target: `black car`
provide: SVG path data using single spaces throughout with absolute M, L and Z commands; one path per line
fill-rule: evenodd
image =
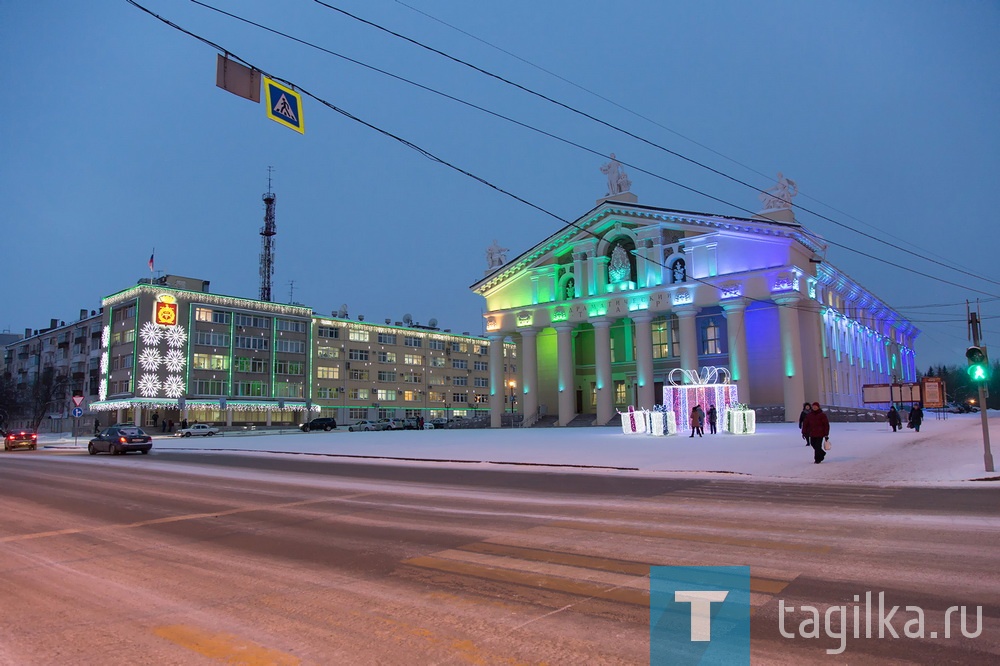
M 103 431 L 88 443 L 88 453 L 93 456 L 100 452 L 105 452 L 115 455 L 123 454 L 132 451 L 139 451 L 143 454 L 148 454 L 152 446 L 152 438 L 141 429 L 135 426 L 112 426 Z
M 301 425 L 300 427 L 305 433 L 313 430 L 319 430 L 330 431 L 337 428 L 336 418 L 328 417 L 323 418 L 317 418 Z
M 12 429 L 5 434 L 4 439 L 4 450 L 11 450 L 17 448 L 27 448 L 34 451 L 37 447 L 37 435 L 35 431 L 30 429 Z

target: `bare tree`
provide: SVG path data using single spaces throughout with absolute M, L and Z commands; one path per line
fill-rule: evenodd
M 32 426 L 36 431 L 52 403 L 65 396 L 67 381 L 65 375 L 57 374 L 54 368 L 48 367 L 43 369 L 34 382 L 27 390 L 25 410 Z

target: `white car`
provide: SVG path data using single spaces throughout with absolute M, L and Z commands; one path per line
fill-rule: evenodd
M 381 431 L 385 429 L 383 423 L 367 420 L 359 420 L 348 427 L 349 432 L 362 431 Z
M 193 424 L 187 428 L 184 428 L 177 431 L 174 436 L 181 437 L 189 437 L 193 435 L 198 436 L 212 436 L 221 432 L 220 428 L 203 424 Z

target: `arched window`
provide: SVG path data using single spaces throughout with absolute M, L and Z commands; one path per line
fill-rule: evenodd
M 616 240 L 609 246 L 607 255 L 609 259 L 608 270 L 608 283 L 612 285 L 629 282 L 635 282 L 636 278 L 635 253 L 635 244 L 630 238 L 624 237 Z
M 671 268 L 672 272 L 671 277 L 671 283 L 681 283 L 686 282 L 686 264 L 684 258 L 678 258 L 672 263 Z
M 721 330 L 714 319 L 709 319 L 704 328 L 702 334 L 702 347 L 703 353 L 709 355 L 722 353 L 720 341 Z

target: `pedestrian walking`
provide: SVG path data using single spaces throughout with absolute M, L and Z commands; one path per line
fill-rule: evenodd
M 169 433 L 173 433 L 174 423 L 172 419 L 171 419 L 169 420 L 168 421 L 168 425 L 167 432 Z
M 829 441 L 830 424 L 827 416 L 822 410 L 819 402 L 813 402 L 810 407 L 810 411 L 803 420 L 802 433 L 814 451 L 814 461 L 817 465 L 824 460 L 826 453 L 824 449 L 824 444 Z
M 96 435 L 100 434 L 100 424 L 99 419 L 95 419 L 94 422 L 94 434 Z
M 181 421 L 181 428 L 183 429 L 187 429 L 188 427 L 188 422 L 186 418 Z
M 717 434 L 717 426 L 718 412 L 715 406 L 711 405 L 708 411 L 707 415 L 710 428 L 710 434 Z
M 923 403 L 917 402 L 910 411 L 909 416 L 908 428 L 913 428 L 917 432 L 919 432 L 923 417 L 922 404 Z
M 800 414 L 798 421 L 798 426 L 801 432 L 803 427 L 804 421 L 807 416 L 810 412 L 810 403 L 807 402 L 803 404 L 803 408 Z M 802 437 L 806 442 L 805 445 L 809 446 L 808 438 L 803 434 Z
M 897 429 L 901 428 L 902 424 L 902 420 L 899 413 L 896 409 L 895 405 L 892 405 L 887 414 L 887 421 L 893 432 L 897 432 Z
M 152 424 L 153 428 L 154 428 L 158 425 L 158 421 L 159 417 L 158 413 L 154 411 L 151 416 Z
M 168 421 L 167 419 L 163 419 L 161 423 L 161 433 L 167 433 Z

